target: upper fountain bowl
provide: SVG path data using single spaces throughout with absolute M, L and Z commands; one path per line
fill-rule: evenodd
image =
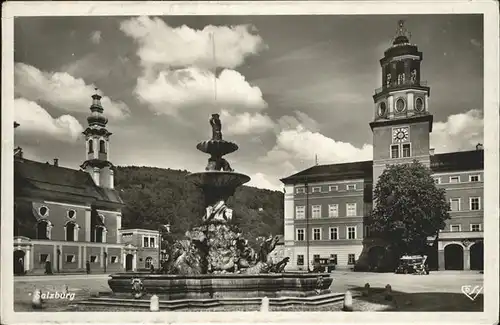
M 227 154 L 234 152 L 239 149 L 235 143 L 223 140 L 207 140 L 201 142 L 197 144 L 197 149 L 205 153 L 220 157 Z

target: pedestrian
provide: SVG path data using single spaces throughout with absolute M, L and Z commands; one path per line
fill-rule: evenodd
M 24 259 L 23 258 L 19 258 L 19 273 L 20 275 L 24 275 L 25 273 L 24 263 Z
M 87 274 L 90 274 L 91 270 L 90 269 L 90 263 L 87 259 L 86 266 L 86 270 Z
M 150 268 L 150 272 L 152 275 L 155 271 L 154 266 L 151 262 Z
M 51 262 L 50 261 L 46 261 L 45 264 L 45 274 L 50 275 L 54 274 L 52 272 Z

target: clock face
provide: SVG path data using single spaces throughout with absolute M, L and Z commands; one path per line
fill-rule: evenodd
M 385 116 L 387 111 L 386 103 L 385 102 L 381 102 L 378 107 L 378 115 L 381 117 Z
M 422 98 L 418 97 L 415 101 L 415 110 L 419 112 L 422 112 L 424 109 L 424 103 Z
M 395 142 L 404 142 L 408 141 L 409 137 L 409 132 L 408 128 L 395 128 L 397 129 L 393 129 L 393 138 Z
M 400 98 L 396 101 L 396 111 L 399 112 L 403 112 L 405 110 L 406 106 L 406 101 L 405 103 L 404 99 Z

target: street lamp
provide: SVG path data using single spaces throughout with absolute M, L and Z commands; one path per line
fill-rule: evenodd
M 306 204 L 305 208 L 306 228 L 306 255 L 307 259 L 306 260 L 307 262 L 306 267 L 307 265 L 307 270 L 310 271 L 309 247 L 309 235 L 310 237 L 309 230 L 309 200 L 308 181 L 306 177 L 305 179 L 305 184 Z
M 107 263 L 107 253 L 105 250 L 103 254 L 104 260 L 104 273 L 106 273 Z

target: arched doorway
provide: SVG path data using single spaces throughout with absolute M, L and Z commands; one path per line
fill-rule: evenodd
M 445 270 L 463 270 L 464 267 L 463 250 L 462 246 L 458 244 L 450 244 L 445 247 L 444 252 L 445 258 L 444 256 L 445 262 Z
M 68 222 L 66 225 L 66 240 L 69 241 L 75 241 L 75 235 L 74 237 L 75 229 L 75 224 L 72 222 Z
M 127 254 L 126 257 L 126 265 L 125 270 L 127 271 L 131 271 L 133 267 L 133 255 L 131 254 Z
M 484 249 L 483 242 L 477 242 L 471 246 L 470 249 L 470 266 L 471 270 L 483 270 L 484 268 Z
M 17 250 L 15 251 L 14 252 L 14 259 L 13 263 L 14 269 L 14 274 L 19 275 L 21 275 L 25 273 L 25 252 L 21 250 Z
M 371 248 L 370 249 L 368 253 L 369 269 L 371 271 L 383 271 L 385 267 L 384 263 L 384 259 L 386 254 L 385 248 L 380 246 L 375 246 Z
M 148 269 L 151 267 L 152 261 L 152 257 L 150 257 L 148 256 L 145 260 L 145 268 Z

